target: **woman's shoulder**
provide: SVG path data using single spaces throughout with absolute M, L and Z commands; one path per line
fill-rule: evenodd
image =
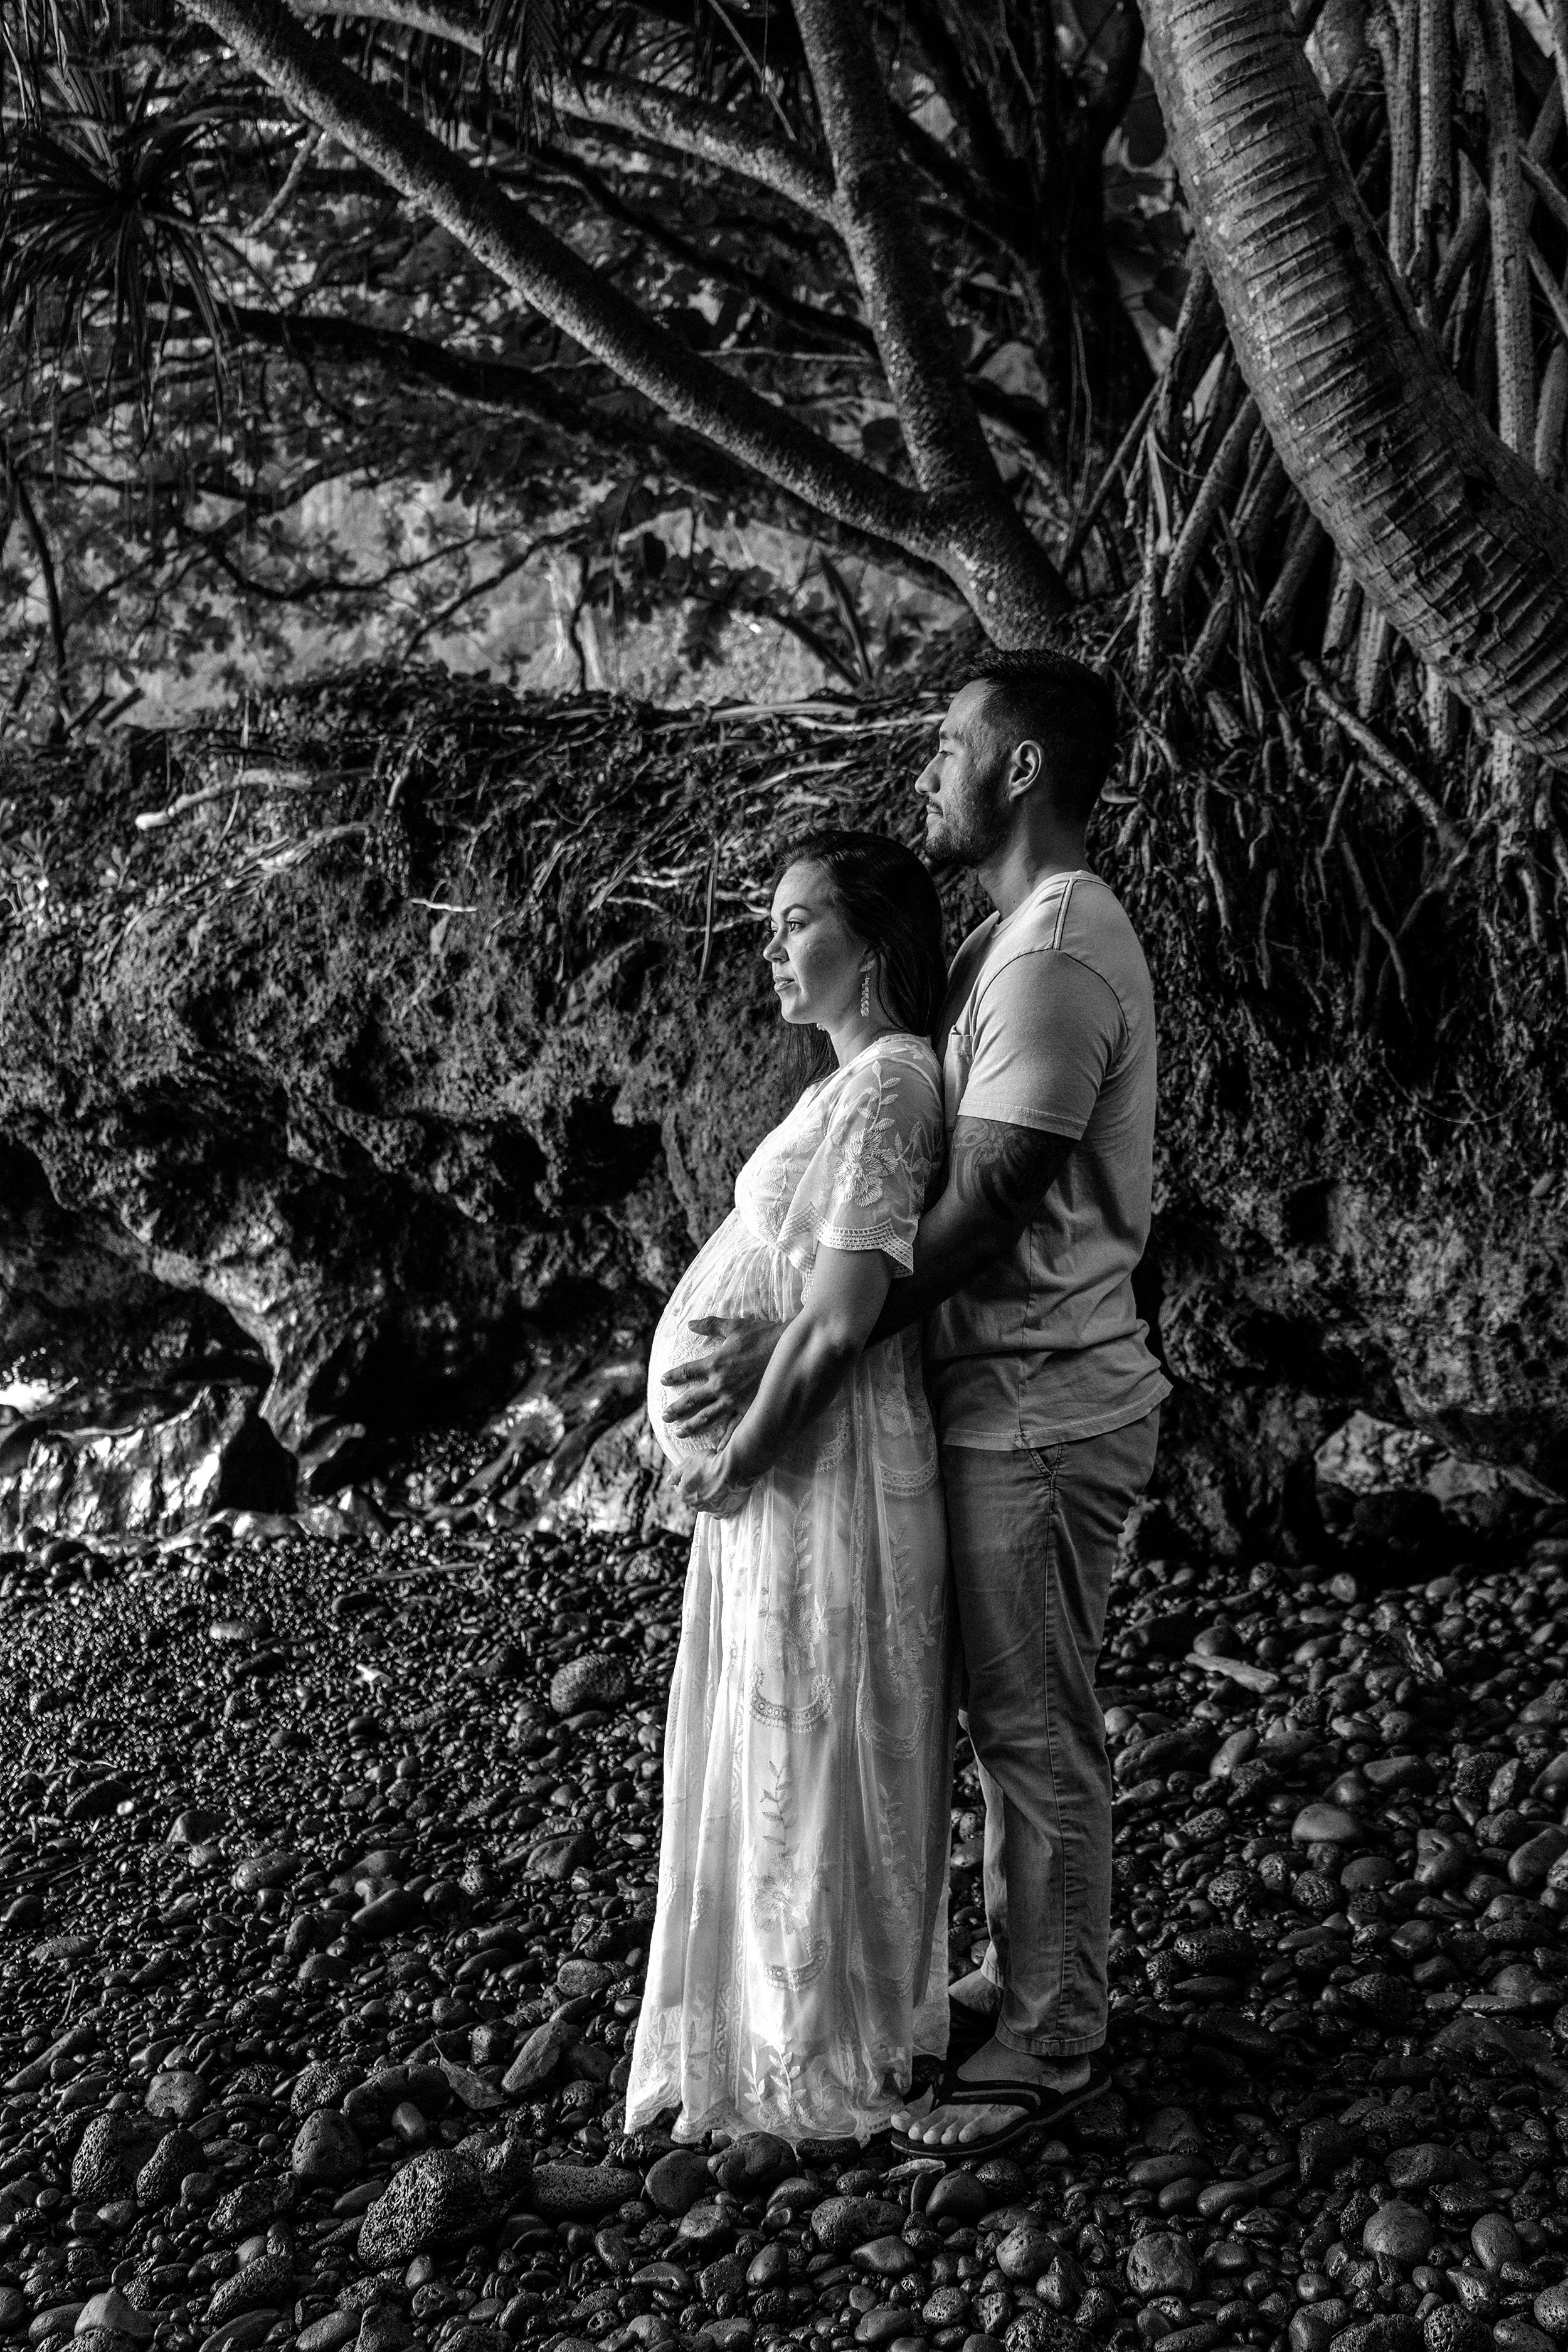
M 873 1108 L 879 1115 L 923 1116 L 931 1109 L 940 1118 L 942 1098 L 941 1067 L 929 1040 L 911 1033 L 889 1032 L 877 1038 L 855 1058 L 824 1082 L 820 1100 L 825 1112 L 833 1121 Z
M 941 1066 L 931 1042 L 923 1036 L 902 1031 L 888 1033 L 874 1041 L 868 1055 L 882 1069 L 910 1073 L 925 1078 L 941 1096 Z

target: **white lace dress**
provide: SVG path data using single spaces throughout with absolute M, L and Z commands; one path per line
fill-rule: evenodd
M 900 2101 L 915 2052 L 946 2048 L 946 1890 L 955 1648 L 936 1446 L 913 1330 L 865 1351 L 834 1402 L 731 1519 L 700 1518 L 688 1575 L 665 1739 L 665 1807 L 658 1906 L 626 2099 L 628 2131 L 675 2107 L 687 2132 L 765 2127 L 786 2137 L 870 2136 Z M 880 1250 L 903 1272 L 942 1141 L 940 1073 L 924 1041 L 902 1034 L 883 1038 L 808 1091 L 741 1171 L 733 1211 L 700 1252 L 671 1297 L 652 1347 L 649 1418 L 670 1458 L 699 1449 L 663 1424 L 660 1379 L 669 1364 L 702 1348 L 689 1323 L 708 1314 L 791 1319 L 807 1294 L 817 1245 Z

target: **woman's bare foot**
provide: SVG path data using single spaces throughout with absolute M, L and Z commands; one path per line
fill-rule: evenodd
M 931 2107 L 931 2094 L 891 2116 L 892 2128 L 914 2145 L 952 2147 L 988 2138 L 1018 2120 L 1023 2109 L 1003 2098 L 994 2105 Z M 1089 2075 L 1090 2063 L 1087 2055 L 1060 2060 L 1047 2059 L 1006 2049 L 992 2039 L 958 2068 L 959 2080 L 980 2084 L 990 2079 L 1026 2080 L 1047 2091 L 1065 2095 L 1081 2087 Z

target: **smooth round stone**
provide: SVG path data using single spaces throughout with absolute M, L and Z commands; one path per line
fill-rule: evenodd
M 266 2340 L 282 2315 L 270 2305 L 241 2313 L 215 2326 L 203 2341 L 201 2352 L 252 2352 Z
M 1391 2150 L 1384 2168 L 1392 2186 L 1399 2189 L 1425 2189 L 1443 2183 L 1455 2177 L 1456 2161 L 1452 2149 L 1438 2144 L 1424 2142 Z
M 207 2104 L 207 2089 L 199 2074 L 186 2068 L 155 2072 L 149 2083 L 144 2102 L 147 2112 L 153 2116 L 176 2122 L 185 2122 L 201 2114 Z
M 854 2250 L 851 2259 L 856 2267 L 868 2272 L 874 2277 L 891 2279 L 902 2277 L 918 2267 L 916 2258 L 900 2235 L 886 2234 L 874 2239 Z
M 710 2179 L 705 2158 L 693 2149 L 675 2148 L 658 2159 L 651 2167 L 643 2184 L 644 2192 L 660 2213 L 672 2220 L 679 2220 L 709 2188 Z
M 731 2233 L 734 2227 L 731 2210 L 715 2199 L 704 2197 L 690 2206 L 677 2226 L 677 2240 L 685 2253 L 693 2258 L 710 2250 L 716 2252 Z
M 1493 2340 L 1500 2352 L 1553 2352 L 1552 2340 L 1521 2314 L 1506 2314 L 1493 2326 Z
M 776 2241 L 762 2247 L 746 2268 L 745 2285 L 753 2291 L 784 2284 L 787 2282 L 790 2265 L 787 2247 Z
M 1554 1824 L 1537 1832 L 1513 1851 L 1508 1863 L 1508 1875 L 1511 1885 L 1521 1894 L 1533 1895 L 1544 1885 L 1554 1864 L 1568 1851 L 1568 1828 Z
M 1501 2212 L 1493 2210 L 1480 2215 L 1472 2225 L 1470 2238 L 1472 2249 L 1489 2274 L 1495 2274 L 1507 2263 L 1518 2263 L 1523 2259 L 1520 2242 L 1511 2223 Z
M 997 2246 L 994 2257 L 996 2266 L 1009 2282 L 1034 2281 L 1060 2252 L 1059 2242 L 1039 2223 L 1026 2220 L 1008 2231 Z
M 232 1874 L 231 1885 L 237 1893 L 251 1894 L 282 1886 L 299 1872 L 300 1865 L 299 1857 L 286 1849 L 278 1848 L 247 1856 L 239 1862 Z
M 296 2340 L 297 2352 L 339 2352 L 339 2348 L 357 2335 L 360 2319 L 358 2312 L 345 2311 L 331 2312 L 300 2330 Z
M 1394 1875 L 1394 1865 L 1385 1856 L 1367 1854 L 1355 1857 L 1345 1864 L 1340 1874 L 1341 1887 L 1347 1893 L 1363 1892 L 1386 1885 Z
M 789 2168 L 794 2160 L 789 2144 L 765 2130 L 741 2134 L 721 2155 L 714 2173 L 720 2187 L 743 2201 L 754 2196 L 765 2195 Z
M 575 1999 L 595 1995 L 606 1990 L 615 1981 L 615 1970 L 603 1963 L 578 1958 L 570 1958 L 562 1962 L 556 1972 L 555 1981 L 557 1990 L 567 1999 Z
M 176 1816 L 167 1833 L 167 1843 L 172 1845 L 190 1847 L 205 1846 L 217 1837 L 223 1826 L 222 1817 L 211 1810 L 198 1806 L 186 1809 Z
M 292 2143 L 289 2166 L 295 2179 L 309 2185 L 342 2187 L 355 2178 L 363 2164 L 363 2149 L 358 2134 L 345 2117 L 331 2110 L 317 2110 L 307 2116 Z
M 150 2314 L 131 2304 L 118 2290 L 112 2288 L 88 2298 L 75 2322 L 74 2334 L 79 2337 L 90 2329 L 108 2329 L 138 2344 L 149 2342 L 156 2330 L 156 2323 Z
M 1362 2245 L 1369 2254 L 1386 2257 L 1407 2269 L 1425 2260 L 1436 2239 L 1433 2225 L 1422 2208 L 1396 2198 L 1381 2206 L 1368 2220 L 1362 2233 Z
M 1325 1802 L 1316 1802 L 1307 1806 L 1297 1815 L 1292 1824 L 1291 1836 L 1295 1842 L 1306 1844 L 1322 1843 L 1335 1847 L 1361 1843 L 1363 1836 L 1363 1824 L 1355 1815 L 1342 1807 Z
M 1199 2270 L 1187 2240 L 1173 2232 L 1152 2231 L 1135 2241 L 1126 2258 L 1126 2275 L 1129 2288 L 1142 2300 L 1167 2294 L 1188 2299 L 1198 2290 Z
M 814 2210 L 811 2220 L 813 2232 L 824 2250 L 846 2252 L 900 2228 L 905 2218 L 901 2208 L 877 2198 L 843 2195 L 826 2200 Z
M 946 2217 L 960 2226 L 973 2226 L 990 2209 L 993 2199 L 973 2171 L 960 2169 L 946 2173 L 933 2187 L 924 2210 L 924 2218 L 930 2224 Z

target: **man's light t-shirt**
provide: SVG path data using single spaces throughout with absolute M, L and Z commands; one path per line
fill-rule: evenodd
M 1134 1306 L 1131 1276 L 1149 1238 L 1157 1050 L 1152 984 L 1142 948 L 1119 900 L 1098 877 L 1080 871 L 1049 876 L 1008 919 L 990 918 L 968 937 L 955 960 L 942 1021 L 952 1024 L 942 1047 L 946 1126 L 962 1115 L 1072 1137 L 1076 1146 L 1037 1217 L 1012 1248 L 935 1311 L 927 1327 L 924 1353 L 937 1424 L 945 1443 L 994 1452 L 1103 1434 L 1141 1418 L 1170 1392 Z

